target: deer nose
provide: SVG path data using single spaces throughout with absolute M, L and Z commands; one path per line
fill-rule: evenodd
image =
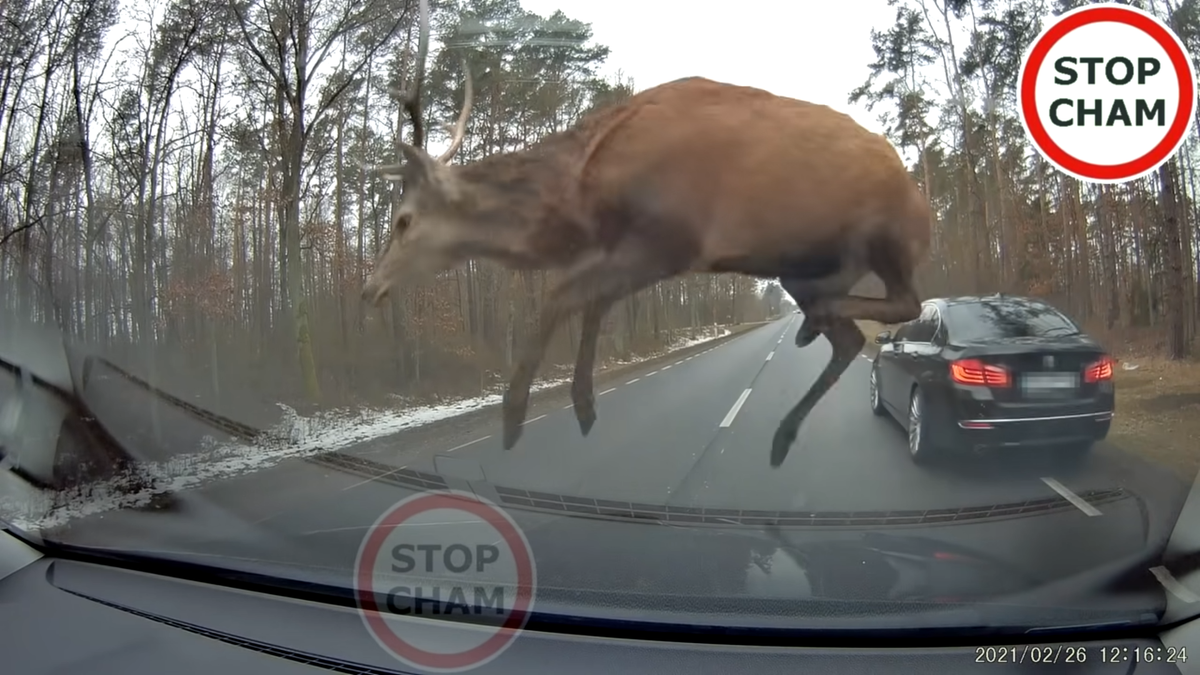
M 386 296 L 388 290 L 386 286 L 372 279 L 365 284 L 362 293 L 362 300 L 369 304 L 377 306 Z

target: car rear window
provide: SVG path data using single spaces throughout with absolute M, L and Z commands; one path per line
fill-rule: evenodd
M 956 303 L 945 307 L 944 322 L 949 330 L 949 337 L 955 344 L 984 340 L 1030 337 L 1051 337 L 1078 334 L 1080 330 L 1072 321 L 1052 307 L 1039 303 L 1018 303 L 999 301 L 982 301 L 967 303 Z

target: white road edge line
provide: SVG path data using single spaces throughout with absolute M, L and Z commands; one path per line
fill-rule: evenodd
M 771 361 L 775 352 L 774 350 L 768 354 L 765 360 L 767 361 Z
M 614 387 L 599 393 L 598 396 L 602 396 L 608 393 L 610 393 L 616 390 L 616 388 Z
M 669 370 L 672 366 L 673 365 L 667 365 L 662 368 L 660 372 L 663 371 Z
M 748 388 L 742 392 L 742 393 L 737 400 L 719 426 L 719 427 L 724 428 L 730 427 L 738 413 L 753 389 Z
M 1050 477 L 1042 477 L 1042 481 L 1053 490 L 1088 516 L 1093 517 L 1102 515 L 1102 513 L 1092 505 L 1074 493 L 1055 479 Z
M 641 380 L 640 376 L 639 378 L 635 378 L 627 382 L 626 381 L 626 385 L 631 385 Z
M 522 426 L 527 425 L 547 417 L 546 413 L 539 416 L 528 420 L 522 423 Z
M 1189 604 L 1200 602 L 1200 597 L 1177 580 L 1165 567 L 1157 566 L 1149 570 L 1157 579 L 1164 589 L 1182 601 Z

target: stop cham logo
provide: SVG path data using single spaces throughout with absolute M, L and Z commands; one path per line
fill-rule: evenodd
M 1137 179 L 1156 170 L 1179 150 L 1187 135 L 1196 109 L 1197 85 L 1192 59 L 1179 37 L 1155 15 L 1129 6 L 1116 4 L 1086 5 L 1056 17 L 1032 43 L 1024 58 L 1018 80 L 1021 121 L 1033 145 L 1044 158 L 1061 171 L 1080 180 L 1095 183 L 1120 183 Z
M 355 589 L 359 612 L 368 631 L 385 651 L 409 666 L 432 672 L 460 672 L 480 666 L 502 654 L 521 633 L 533 608 L 536 591 L 536 572 L 532 550 L 519 525 L 501 507 L 472 493 L 448 490 L 418 493 L 393 505 L 370 527 L 360 547 L 355 568 Z

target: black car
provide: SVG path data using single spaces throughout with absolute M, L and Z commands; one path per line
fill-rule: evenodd
M 1022 446 L 1052 446 L 1056 451 L 1082 453 L 1107 436 L 1114 410 L 1113 359 L 1070 319 L 1047 303 L 1026 297 L 1000 296 L 939 298 L 926 301 L 918 318 L 901 326 L 894 336 L 886 330 L 874 339 L 881 346 L 870 373 L 870 405 L 875 415 L 891 414 L 908 429 L 909 448 L 915 461 L 923 462 L 947 451 L 973 451 Z

